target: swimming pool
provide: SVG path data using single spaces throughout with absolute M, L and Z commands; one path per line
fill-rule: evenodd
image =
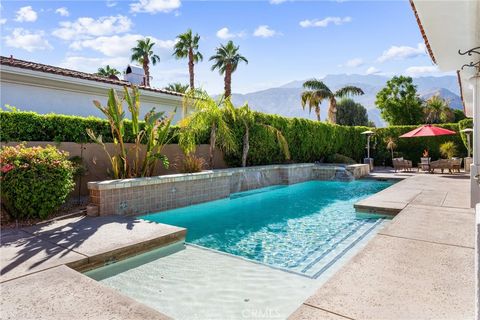
M 191 244 L 201 246 L 314 278 L 319 276 L 357 243 L 382 225 L 384 218 L 379 216 L 361 216 L 356 213 L 352 204 L 391 185 L 389 181 L 358 180 L 350 182 L 326 181 L 312 181 L 286 186 L 274 186 L 240 193 L 232 194 L 229 198 L 143 216 L 142 219 L 184 227 L 188 229 L 186 241 Z

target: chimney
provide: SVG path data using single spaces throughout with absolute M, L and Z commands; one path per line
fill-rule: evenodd
M 124 80 L 138 86 L 146 84 L 145 83 L 145 76 L 144 71 L 142 67 L 132 65 L 128 65 L 125 72 L 124 76 Z

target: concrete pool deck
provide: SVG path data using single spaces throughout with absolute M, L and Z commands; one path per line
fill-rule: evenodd
M 313 294 L 291 315 L 292 319 L 474 319 L 474 212 L 468 206 L 469 190 L 467 177 L 463 175 L 448 175 L 410 174 L 400 176 L 406 179 L 371 197 L 363 204 L 389 210 L 389 203 L 405 206 L 391 222 L 382 230 L 356 255 Z M 168 317 L 75 271 L 84 270 L 119 259 L 134 252 L 138 253 L 184 239 L 185 229 L 117 216 L 107 216 L 94 218 L 82 217 L 58 221 L 50 224 L 1 232 L 0 275 L 2 319 L 69 319 L 77 317 L 85 319 L 164 319 Z M 382 173 L 371 177 L 389 179 L 399 176 Z M 314 286 L 311 291 L 305 287 L 305 295 L 294 307 L 314 291 Z M 185 256 L 181 254 L 161 262 L 165 263 Z M 282 301 L 271 294 L 272 303 Z
M 186 229 L 167 225 L 154 223 L 129 217 L 109 216 L 92 218 L 84 216 L 55 221 L 51 223 L 18 229 L 2 231 L 0 251 L 0 277 L 2 296 L 0 307 L 3 316 L 14 319 L 25 319 L 26 312 L 31 312 L 35 319 L 70 318 L 80 314 L 82 319 L 98 319 L 99 316 L 110 319 L 167 319 L 163 315 L 124 296 L 100 284 L 77 272 L 89 269 L 176 242 L 185 241 Z M 78 298 L 78 303 L 70 304 L 71 296 Z M 67 313 L 70 309 L 76 313 Z
M 367 246 L 310 297 L 291 315 L 291 319 L 473 319 L 475 306 L 474 245 L 475 233 L 474 210 L 469 207 L 469 179 L 463 175 L 440 175 L 416 174 L 362 201 L 361 204 L 371 210 L 377 209 L 394 210 L 402 207 L 390 224 L 378 233 Z

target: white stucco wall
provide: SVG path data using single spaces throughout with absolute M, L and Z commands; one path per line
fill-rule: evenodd
M 0 92 L 0 101 L 2 108 L 6 104 L 14 106 L 23 111 L 34 111 L 42 114 L 53 113 L 71 115 L 104 117 L 100 111 L 93 105 L 93 100 L 97 100 L 105 105 L 107 101 L 107 93 L 109 88 L 117 89 L 121 98 L 123 87 L 99 82 L 47 74 L 39 72 L 26 71 L 20 70 L 21 74 L 16 74 L 12 72 L 6 72 L 2 66 L 0 81 L 1 85 Z M 181 97 L 141 90 L 140 94 L 141 108 L 141 119 L 153 106 L 158 111 L 164 111 L 168 114 L 173 113 L 176 106 L 177 110 L 174 119 L 175 123 L 182 118 Z M 129 114 L 126 102 L 124 105 L 127 117 Z

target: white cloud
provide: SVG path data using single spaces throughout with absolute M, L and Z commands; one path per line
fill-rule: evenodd
M 259 37 L 267 38 L 272 37 L 279 34 L 278 32 L 272 29 L 267 25 L 260 25 L 260 26 L 256 28 L 253 34 L 254 36 Z
M 82 17 L 72 22 L 70 21 L 66 21 L 60 22 L 60 28 L 53 31 L 53 35 L 64 40 L 68 40 L 85 38 L 85 36 L 101 36 L 126 32 L 128 32 L 132 26 L 132 22 L 128 17 L 120 15 L 115 16 L 106 16 L 96 19 L 89 17 Z
M 402 60 L 416 57 L 426 55 L 426 49 L 424 43 L 419 43 L 416 48 L 408 46 L 391 46 L 388 50 L 384 51 L 382 55 L 377 59 L 380 62 L 384 62 L 390 60 Z
M 285 2 L 289 0 L 270 0 L 270 2 L 269 0 L 270 4 L 280 4 Z
M 143 12 L 153 14 L 161 12 L 167 13 L 177 9 L 181 6 L 181 0 L 139 0 L 139 2 L 134 3 L 130 4 L 130 8 L 131 12 L 138 13 Z
M 375 67 L 372 66 L 368 68 L 365 73 L 368 75 L 377 74 L 381 72 L 381 70 L 380 70 Z
M 106 6 L 109 7 L 115 7 L 118 3 L 115 1 L 111 0 L 107 0 L 106 2 Z
M 405 72 L 407 74 L 414 77 L 420 75 L 436 73 L 438 72 L 438 67 L 436 66 L 411 66 L 406 69 Z
M 354 58 L 352 59 L 347 61 L 345 64 L 346 67 L 352 67 L 350 68 L 358 67 L 364 64 L 364 63 L 363 59 L 359 58 Z
M 31 32 L 22 28 L 15 28 L 10 35 L 5 36 L 4 38 L 6 46 L 16 48 L 23 49 L 30 52 L 41 50 L 51 49 L 53 48 L 49 43 L 44 37 L 45 36 L 44 32 L 40 30 Z
M 67 17 L 69 16 L 69 12 L 67 8 L 65 7 L 60 7 L 55 10 L 55 13 L 59 14 L 60 16 Z
M 103 36 L 92 39 L 80 40 L 74 41 L 70 46 L 71 49 L 76 50 L 80 50 L 85 48 L 100 52 L 106 56 L 110 57 L 127 56 L 129 57 L 131 53 L 131 48 L 136 45 L 137 40 L 145 38 L 145 36 L 138 34 L 127 34 L 120 36 L 116 35 L 112 36 Z M 175 40 L 163 40 L 148 36 L 155 44 L 154 51 L 160 54 L 163 51 L 168 51 L 169 55 L 171 55 L 170 51 L 175 44 Z
M 217 31 L 216 34 L 217 37 L 223 40 L 230 39 L 238 37 L 240 37 L 240 38 L 245 36 L 245 32 L 233 33 L 231 33 L 229 29 L 226 27 L 224 27 Z
M 7 21 L 7 19 L 0 19 L 0 25 L 2 25 L 6 23 Z
M 341 25 L 352 21 L 352 17 L 346 16 L 348 17 L 327 17 L 321 20 L 317 19 L 315 19 L 311 20 L 307 19 L 300 22 L 299 25 L 304 28 L 313 27 L 326 27 L 331 24 L 337 25 Z
M 24 6 L 26 7 L 22 7 L 16 12 L 16 16 L 15 21 L 22 22 L 33 22 L 37 20 L 37 13 L 33 10 L 32 6 Z

